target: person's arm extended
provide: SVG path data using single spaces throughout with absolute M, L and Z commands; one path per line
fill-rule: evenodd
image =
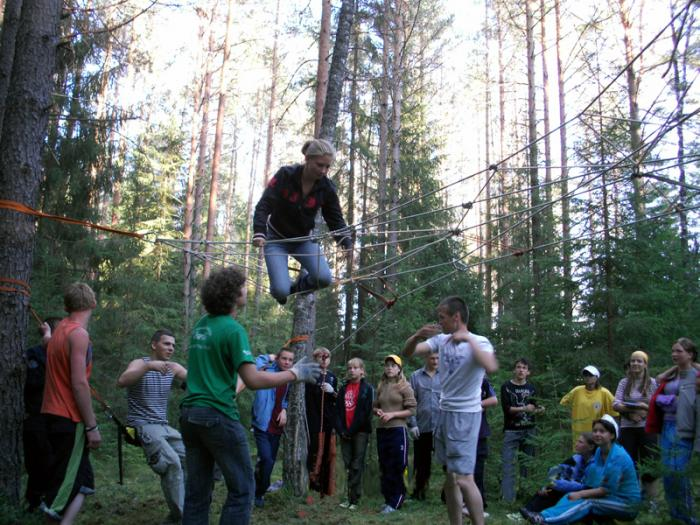
M 455 332 L 452 336 L 453 342 L 467 342 L 473 350 L 473 356 L 476 363 L 484 368 L 487 374 L 492 374 L 498 370 L 498 363 L 495 356 L 495 353 L 486 351 L 481 348 L 481 344 L 473 334 L 467 330 Z
M 248 388 L 255 390 L 272 388 L 292 382 L 300 382 L 315 383 L 320 376 L 321 372 L 319 364 L 314 361 L 309 357 L 304 357 L 295 363 L 290 370 L 286 371 L 268 372 L 257 369 L 255 364 L 248 362 L 241 364 L 238 369 L 238 374 Z
M 429 324 L 422 327 L 406 340 L 402 353 L 407 357 L 411 357 L 412 355 L 423 356 L 430 354 L 432 350 L 431 346 L 424 340 L 440 333 L 440 327 L 434 324 Z
M 586 489 L 569 493 L 568 498 L 573 501 L 580 499 L 601 498 L 606 496 L 608 492 L 604 487 L 599 487 L 595 488 Z
M 295 381 L 297 378 L 292 371 L 268 372 L 256 369 L 255 364 L 247 362 L 242 364 L 238 370 L 238 374 L 248 389 L 255 390 L 273 388 Z
M 87 446 L 93 449 L 98 448 L 101 442 L 101 436 L 98 428 L 96 418 L 92 406 L 91 394 L 86 372 L 86 361 L 89 344 L 89 336 L 85 330 L 80 328 L 72 331 L 68 336 L 68 340 L 70 351 L 70 370 L 71 386 L 74 398 L 82 420 L 86 430 Z M 88 433 L 87 429 L 91 429 Z

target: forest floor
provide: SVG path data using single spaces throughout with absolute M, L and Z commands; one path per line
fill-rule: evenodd
M 404 525 L 448 524 L 446 507 L 440 502 L 440 487 L 443 475 L 438 466 L 434 466 L 433 481 L 426 501 L 413 501 L 409 499 L 399 511 L 389 515 L 378 514 L 383 502 L 380 493 L 376 451 L 373 446 L 369 451 L 364 479 L 364 495 L 357 510 L 349 511 L 338 507 L 345 490 L 345 477 L 340 457 L 336 469 L 337 495 L 320 499 L 317 493 L 310 493 L 313 499 L 310 503 L 304 498 L 297 498 L 284 489 L 267 494 L 264 508 L 253 510 L 252 523 L 258 525 L 287 524 L 358 525 L 397 523 Z M 148 467 L 140 449 L 124 444 L 124 484 L 119 484 L 116 440 L 111 432 L 107 431 L 101 448 L 91 455 L 96 481 L 96 494 L 87 499 L 75 525 L 160 525 L 167 514 L 158 476 Z M 496 458 L 490 458 L 487 467 L 487 495 L 489 499 L 487 524 L 526 524 L 522 519 L 515 520 L 508 518 L 509 513 L 517 515 L 517 508 L 524 503 L 520 500 L 513 505 L 506 505 L 495 496 L 499 490 Z M 39 516 L 18 514 L 0 509 L 0 525 L 38 525 L 46 523 Z M 644 525 L 668 525 L 670 521 L 663 501 L 660 497 L 660 513 L 652 514 L 644 510 L 633 523 Z M 226 495 L 225 483 L 216 482 L 209 523 L 216 524 Z M 272 477 L 273 482 L 282 476 L 281 452 Z M 544 472 L 538 477 L 543 479 L 547 476 Z M 251 455 L 256 449 L 251 445 Z

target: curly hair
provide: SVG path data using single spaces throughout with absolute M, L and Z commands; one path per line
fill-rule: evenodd
M 212 273 L 207 279 L 202 286 L 201 293 L 201 301 L 207 312 L 212 315 L 227 315 L 232 312 L 241 293 L 246 280 L 244 274 L 238 269 L 234 267 L 228 267 Z

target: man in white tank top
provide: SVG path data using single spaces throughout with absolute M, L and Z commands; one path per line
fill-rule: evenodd
M 175 337 L 169 330 L 157 330 L 151 340 L 151 356 L 133 360 L 117 381 L 118 387 L 127 388 L 128 413 L 127 425 L 135 427 L 149 465 L 161 478 L 161 485 L 170 512 L 164 523 L 180 524 L 184 503 L 184 480 L 185 450 L 180 433 L 168 424 L 167 415 L 168 399 L 174 377 L 183 382 L 187 379 L 187 370 L 180 364 L 170 361 L 175 348 Z

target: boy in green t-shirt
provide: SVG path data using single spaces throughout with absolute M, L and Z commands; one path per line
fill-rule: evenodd
M 249 524 L 254 490 L 253 469 L 248 448 L 247 433 L 241 424 L 236 399 L 236 387 L 239 375 L 246 386 L 251 389 L 272 388 L 296 381 L 315 382 L 320 373 L 319 365 L 306 357 L 300 360 L 288 371 L 273 373 L 257 370 L 250 349 L 246 332 L 235 319 L 236 311 L 246 303 L 247 290 L 243 273 L 234 268 L 226 268 L 212 274 L 203 284 L 201 298 L 207 314 L 201 318 L 193 329 L 189 347 L 187 394 L 182 403 L 180 422 L 186 453 L 187 474 L 182 525 L 209 522 L 209 510 L 213 485 L 213 465 L 218 464 L 226 481 L 228 495 L 223 507 L 220 523 Z

